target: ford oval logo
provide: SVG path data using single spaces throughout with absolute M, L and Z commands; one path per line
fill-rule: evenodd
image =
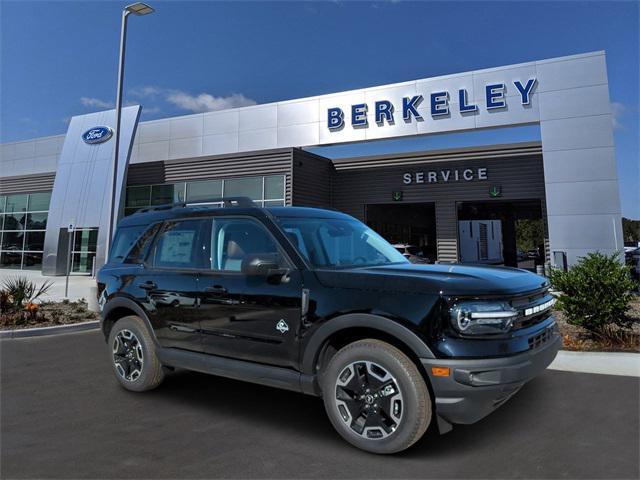
M 104 126 L 98 126 L 90 129 L 85 132 L 82 136 L 83 141 L 88 144 L 95 144 L 102 143 L 108 140 L 112 137 L 113 131 L 110 127 Z

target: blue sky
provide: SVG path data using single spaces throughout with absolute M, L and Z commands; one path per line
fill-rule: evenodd
M 143 104 L 143 120 L 257 103 L 263 103 L 598 50 L 606 50 L 612 107 L 615 114 L 615 135 L 623 215 L 640 219 L 639 122 L 639 2 L 419 2 L 397 1 L 361 2 L 165 2 L 148 0 L 158 11 L 150 16 L 131 19 L 128 42 L 125 102 Z M 57 2 L 1 1 L 0 142 L 64 133 L 70 116 L 109 108 L 114 103 L 120 12 L 125 2 L 109 1 Z M 521 141 L 540 138 L 537 126 L 450 135 L 442 135 L 321 149 L 328 156 L 339 156 Z

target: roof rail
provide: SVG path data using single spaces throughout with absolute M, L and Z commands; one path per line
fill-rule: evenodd
M 234 197 L 213 197 L 200 199 L 196 202 L 186 202 L 186 201 L 169 204 L 165 204 L 154 206 L 144 207 L 133 213 L 142 213 L 160 210 L 170 210 L 174 208 L 183 208 L 192 205 L 196 206 L 201 204 L 218 203 L 222 203 L 224 207 L 230 207 L 259 208 L 249 197 L 238 196 Z

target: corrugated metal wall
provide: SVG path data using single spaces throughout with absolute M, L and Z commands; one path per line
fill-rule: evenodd
M 322 208 L 332 208 L 332 198 L 333 178 L 335 171 L 333 164 L 330 159 L 313 154 L 300 149 L 294 149 L 293 163 L 292 196 L 292 204 L 296 206 L 302 206 Z
M 143 163 L 136 163 L 129 166 L 127 181 L 128 186 L 214 179 L 279 174 L 285 175 L 285 195 L 286 203 L 290 206 L 292 198 L 292 170 L 293 148 L 255 152 L 251 152 L 239 155 L 221 155 L 204 159 L 178 160 Z
M 55 172 L 49 173 L 20 176 L 6 177 L 0 177 L 0 194 L 28 193 L 52 191 L 55 177 Z
M 392 203 L 392 192 L 403 191 L 403 203 L 431 202 L 435 204 L 438 261 L 454 261 L 458 259 L 457 238 L 457 202 L 492 201 L 488 191 L 493 184 L 502 188 L 501 201 L 539 199 L 544 203 L 545 195 L 541 148 L 539 144 L 518 148 L 504 148 L 478 149 L 453 153 L 428 153 L 335 160 L 336 173 L 333 185 L 333 206 L 364 221 L 366 204 Z M 403 173 L 425 172 L 425 180 L 429 171 L 451 170 L 476 169 L 486 167 L 488 180 L 428 183 L 404 185 Z M 543 216 L 545 223 L 546 234 L 546 216 Z

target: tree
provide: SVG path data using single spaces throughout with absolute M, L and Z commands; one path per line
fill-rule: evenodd
M 635 243 L 640 242 L 640 220 L 634 220 L 623 217 L 622 222 L 623 236 L 624 242 Z

